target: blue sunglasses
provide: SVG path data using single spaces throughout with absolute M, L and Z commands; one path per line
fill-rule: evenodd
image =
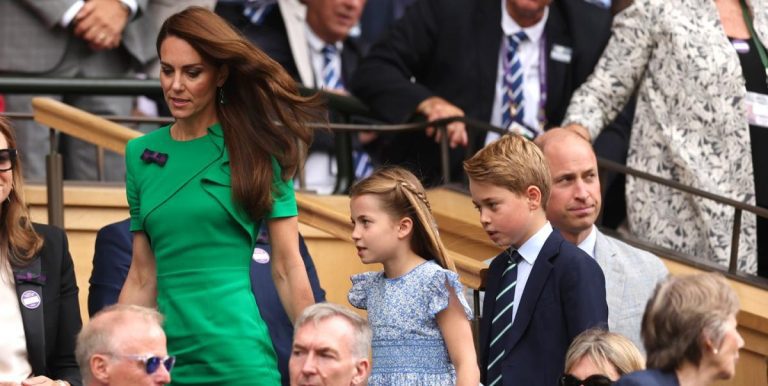
M 115 355 L 115 356 L 129 359 L 141 362 L 144 365 L 146 373 L 150 375 L 156 372 L 159 368 L 161 364 L 165 367 L 166 371 L 170 373 L 175 364 L 176 358 L 175 356 L 166 356 L 162 357 L 158 356 L 140 355 Z

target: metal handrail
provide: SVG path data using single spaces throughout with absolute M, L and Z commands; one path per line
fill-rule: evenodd
M 0 77 L 0 93 L 55 94 L 69 93 L 73 94 L 128 95 L 156 95 L 161 94 L 160 82 L 155 79 L 98 79 L 26 78 Z M 681 191 L 708 199 L 734 208 L 734 223 L 732 229 L 732 241 L 728 272 L 737 275 L 738 251 L 742 212 L 746 211 L 768 219 L 768 210 L 695 188 L 645 172 L 633 169 L 606 159 L 598 159 L 599 166 L 604 169 L 648 180 Z M 482 121 L 466 117 L 450 117 L 429 122 L 425 121 L 393 125 L 380 124 L 314 123 L 309 125 L 314 128 L 325 128 L 344 133 L 363 131 L 394 132 L 400 131 L 421 130 L 431 126 L 443 131 L 447 125 L 453 122 L 462 122 L 469 127 L 477 130 L 490 131 L 502 134 L 507 131 Z M 300 91 L 304 96 L 319 93 L 327 100 L 328 107 L 347 116 L 357 115 L 370 118 L 371 113 L 368 107 L 354 97 L 325 92 L 300 86 Z M 450 182 L 447 136 L 443 134 L 441 144 L 441 167 L 444 181 Z M 143 118 L 114 116 L 105 118 L 121 122 L 134 122 L 167 123 L 172 121 L 167 118 Z M 7 113 L 9 117 L 20 117 L 24 114 Z M 340 162 L 346 158 L 352 157 L 339 157 Z

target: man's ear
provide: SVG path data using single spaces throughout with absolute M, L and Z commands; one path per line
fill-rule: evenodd
M 413 220 L 409 217 L 404 217 L 399 220 L 398 229 L 398 238 L 402 239 L 408 236 L 412 233 L 413 227 Z
M 216 85 L 217 83 L 217 87 L 222 87 L 228 78 L 229 74 L 229 65 L 225 64 L 224 64 L 219 67 L 219 70 Z
M 105 355 L 99 354 L 95 354 L 89 359 L 88 363 L 92 375 L 94 379 L 98 380 L 101 384 L 109 384 L 109 370 L 110 364 L 108 359 Z
M 368 358 L 364 358 L 357 361 L 355 368 L 355 374 L 352 379 L 352 385 L 364 385 L 366 380 L 367 380 L 370 369 L 370 362 Z
M 526 188 L 525 195 L 528 200 L 529 210 L 533 211 L 534 210 L 541 208 L 542 194 L 538 186 L 531 185 Z

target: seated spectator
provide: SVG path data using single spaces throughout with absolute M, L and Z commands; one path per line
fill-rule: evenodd
M 14 132 L 8 119 L 0 117 L 0 247 L 0 344 L 0 385 L 32 385 L 81 386 L 81 379 L 74 354 L 76 334 L 81 327 L 78 293 L 72 259 L 69 253 L 67 235 L 61 230 L 51 226 L 31 223 L 23 195 L 24 187 L 21 160 L 17 158 L 17 144 Z
M 90 280 L 91 285 L 88 298 L 89 313 L 92 317 L 104 307 L 116 303 L 131 264 L 132 236 L 128 228 L 130 219 L 104 226 L 97 234 L 92 274 Z M 272 342 L 278 358 L 278 365 L 284 386 L 288 384 L 288 359 L 290 355 L 293 328 L 290 320 L 279 301 L 277 291 L 271 278 L 271 267 L 269 263 L 271 254 L 271 247 L 266 225 L 259 232 L 250 266 L 251 288 L 254 295 L 262 318 L 267 325 Z M 303 237 L 299 234 L 299 249 L 304 262 L 316 302 L 325 302 L 325 291 L 321 288 L 315 267 Z
M 176 358 L 167 354 L 166 339 L 162 326 L 163 317 L 153 309 L 132 305 L 112 305 L 102 310 L 94 316 L 79 335 L 77 342 L 77 361 L 80 366 L 85 386 L 149 386 L 164 385 L 171 382 L 171 373 Z
M 306 308 L 296 321 L 292 353 L 290 359 L 290 372 L 291 386 L 307 385 L 344 386 L 365 385 L 371 366 L 370 362 L 372 333 L 366 320 L 350 310 L 339 305 L 328 303 L 319 303 Z
M 279 10 L 272 8 L 262 22 L 247 24 L 243 32 L 252 42 L 284 67 L 298 82 L 308 87 L 346 94 L 347 85 L 368 47 L 362 40 L 350 36 L 350 32 L 358 23 L 366 0 L 339 1 L 335 0 L 305 0 L 302 5 L 296 0 L 284 0 L 277 3 Z M 335 189 L 336 177 L 335 141 L 332 133 L 317 131 L 305 164 L 304 174 L 307 188 L 322 194 L 329 194 Z M 368 155 L 362 149 L 362 145 L 372 140 L 371 134 L 366 133 L 358 136 L 353 146 L 355 150 L 354 165 L 356 178 L 364 177 L 371 173 L 373 168 Z M 332 116 L 331 121 L 339 120 Z
M 615 386 L 666 386 L 689 385 L 706 386 L 720 380 L 727 380 L 733 378 L 740 348 L 745 344 L 737 329 L 736 313 L 739 309 L 738 297 L 723 276 L 717 273 L 707 273 L 687 276 L 671 276 L 659 285 L 647 305 L 643 319 L 642 334 L 647 354 L 647 369 L 624 376 L 617 382 Z
M 578 135 L 570 132 L 561 131 L 563 135 L 549 136 L 539 144 L 547 161 L 552 181 L 550 196 L 546 208 L 547 218 L 566 240 L 576 245 L 597 261 L 605 275 L 607 300 L 609 311 L 609 329 L 630 338 L 637 346 L 642 346 L 640 331 L 643 310 L 657 283 L 667 275 L 667 269 L 658 257 L 603 234 L 594 224 L 601 210 L 601 190 L 596 158 L 590 143 Z
M 628 339 L 622 335 L 599 329 L 591 329 L 582 333 L 574 339 L 567 352 L 565 363 L 565 374 L 561 377 L 560 386 L 608 386 L 612 384 L 625 374 L 645 369 L 645 359 L 636 346 Z
M 431 120 L 453 116 L 466 116 L 532 136 L 561 122 L 572 93 L 590 74 L 610 35 L 610 12 L 585 1 L 555 0 L 520 1 L 516 0 L 425 0 L 414 2 L 384 38 L 375 44 L 354 75 L 349 88 L 380 118 L 390 123 L 403 123 L 417 114 Z M 383 162 L 409 166 L 429 186 L 440 184 L 439 148 L 433 140 L 418 132 L 405 132 L 382 137 L 373 156 Z M 447 128 L 451 146 L 467 145 L 468 138 L 463 123 L 451 123 Z M 464 149 L 456 148 L 451 154 L 453 180 L 460 178 Z M 483 133 L 470 136 L 474 143 L 470 153 L 487 142 Z

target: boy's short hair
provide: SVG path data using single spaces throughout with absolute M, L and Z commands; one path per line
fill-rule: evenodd
M 541 206 L 545 209 L 549 197 L 551 176 L 547 163 L 540 149 L 532 142 L 517 134 L 509 133 L 484 147 L 468 160 L 464 162 L 464 169 L 470 179 L 480 182 L 493 184 L 507 189 L 517 194 L 524 195 L 527 188 L 532 185 L 538 187 L 541 192 Z

